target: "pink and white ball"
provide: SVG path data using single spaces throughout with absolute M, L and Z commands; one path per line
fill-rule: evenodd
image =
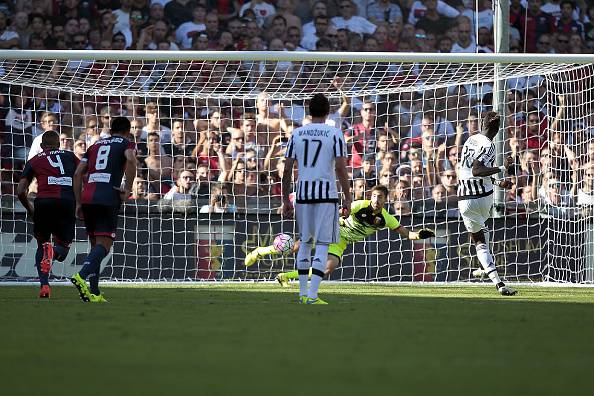
M 274 249 L 278 252 L 286 255 L 287 254 L 292 251 L 295 243 L 294 239 L 288 234 L 280 233 L 275 236 L 273 243 Z

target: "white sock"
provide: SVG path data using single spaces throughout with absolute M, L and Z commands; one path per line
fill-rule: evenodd
M 299 295 L 302 296 L 308 296 L 308 284 L 309 270 L 311 263 L 311 255 L 312 245 L 308 243 L 301 243 L 298 250 L 297 257 L 297 265 L 300 290 Z
M 312 273 L 310 286 L 308 294 L 308 297 L 314 299 L 318 297 L 318 290 L 324 276 L 324 272 L 326 268 L 328 253 L 328 245 L 324 245 L 316 244 L 315 254 L 312 263 Z
M 487 245 L 483 243 L 478 243 L 476 247 L 477 256 L 483 268 L 489 277 L 495 285 L 499 284 L 501 281 L 497 272 L 496 268 L 494 264 L 493 257 L 490 253 Z

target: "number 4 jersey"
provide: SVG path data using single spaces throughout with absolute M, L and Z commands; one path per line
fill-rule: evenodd
M 111 206 L 120 206 L 120 200 L 119 191 L 115 188 L 120 188 L 125 168 L 126 162 L 125 151 L 129 149 L 135 150 L 134 143 L 122 137 L 114 137 L 116 136 L 98 140 L 97 142 L 88 149 L 81 161 L 86 161 L 88 165 L 87 173 L 88 177 L 85 181 L 83 188 L 81 200 L 81 204 L 91 204 Z
M 461 160 L 458 165 L 458 176 L 459 180 L 457 194 L 460 200 L 478 198 L 493 194 L 493 186 L 491 176 L 485 177 L 472 176 L 472 167 L 475 160 L 481 162 L 488 167 L 492 167 L 495 156 L 495 144 L 483 134 L 476 134 L 467 139 L 463 147 Z
M 30 183 L 35 176 L 38 185 L 36 198 L 52 198 L 64 200 L 74 201 L 73 184 L 73 177 L 79 161 L 73 152 L 61 150 L 46 150 L 32 157 L 26 164 L 21 177 L 29 180 Z
M 335 158 L 347 156 L 347 147 L 342 133 L 339 129 L 320 123 L 312 123 L 295 129 L 290 138 L 285 156 L 297 160 L 298 166 L 298 178 L 296 192 L 296 203 L 311 203 L 338 202 L 337 180 L 335 169 Z

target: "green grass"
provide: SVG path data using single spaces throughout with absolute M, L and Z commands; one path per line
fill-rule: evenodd
M 592 395 L 594 362 L 594 288 L 555 288 L 523 287 L 518 297 L 501 298 L 492 287 L 346 285 L 322 284 L 323 295 L 331 306 L 304 306 L 296 304 L 297 288 L 279 289 L 275 284 L 251 284 L 203 285 L 196 287 L 102 287 L 110 304 L 82 304 L 72 287 L 54 287 L 51 301 L 38 301 L 35 287 L 0 287 L 0 365 L 2 395 L 104 395 L 264 395 L 466 395 Z

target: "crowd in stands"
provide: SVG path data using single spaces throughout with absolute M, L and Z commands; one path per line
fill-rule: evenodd
M 16 0 L 0 4 L 0 49 L 213 50 L 447 52 L 490 52 L 494 51 L 492 2 L 488 0 L 405 0 L 247 1 L 225 0 Z M 72 150 L 79 158 L 94 141 L 109 134 L 110 117 L 121 114 L 130 118 L 138 155 L 138 172 L 130 200 L 177 203 L 198 202 L 199 212 L 234 213 L 261 207 L 278 208 L 286 144 L 293 130 L 306 122 L 307 101 L 276 102 L 264 91 L 254 100 L 182 100 L 136 96 L 83 96 L 56 90 L 0 85 L 0 150 L 2 170 L 2 194 L 13 194 L 18 175 L 35 144 L 35 138 L 47 130 L 58 130 L 62 149 Z M 371 97 L 354 97 L 344 94 L 333 99 L 329 123 L 343 129 L 350 152 L 350 171 L 355 199 L 365 198 L 374 183 L 385 184 L 391 192 L 390 211 L 400 216 L 415 213 L 456 214 L 457 163 L 461 160 L 463 141 L 480 130 L 480 114 L 492 104 L 492 86 L 461 85 L 444 88 Z M 506 193 L 506 201 L 529 211 L 539 207 L 552 215 L 586 214 L 594 201 L 594 108 L 576 92 L 556 92 L 543 78 L 508 81 L 506 92 L 506 151 L 514 156 L 513 188 Z M 510 0 L 510 52 L 567 53 L 594 53 L 594 4 L 562 0 Z M 582 75 L 581 90 L 591 88 L 591 75 Z M 341 76 L 337 71 L 333 83 L 340 92 Z M 81 62 L 71 66 L 80 70 Z

